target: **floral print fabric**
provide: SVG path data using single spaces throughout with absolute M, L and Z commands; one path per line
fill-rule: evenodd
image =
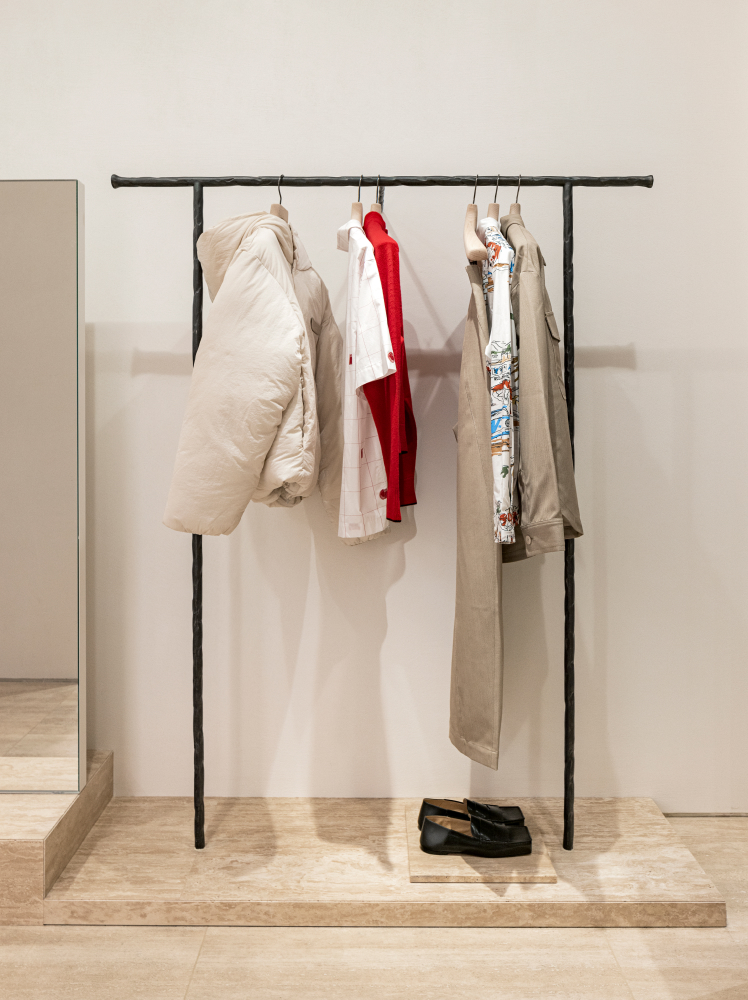
M 488 259 L 483 262 L 483 287 L 490 327 L 490 335 L 486 353 L 491 395 L 491 443 L 493 476 L 494 542 L 508 544 L 515 541 L 515 527 L 519 522 L 517 478 L 519 469 L 518 360 L 516 334 L 511 308 L 510 284 L 514 261 L 514 250 L 502 235 L 496 221 L 489 218 L 480 223 L 478 232 L 488 251 Z

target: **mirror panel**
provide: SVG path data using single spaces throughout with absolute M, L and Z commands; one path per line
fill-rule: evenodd
M 0 524 L 0 791 L 77 791 L 85 784 L 85 518 L 84 461 L 83 188 L 76 180 L 53 181 L 0 181 L 0 509 L 5 513 Z

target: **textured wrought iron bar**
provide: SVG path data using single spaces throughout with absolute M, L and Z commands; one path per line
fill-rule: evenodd
M 202 614 L 202 535 L 192 534 L 192 581 L 193 587 L 192 608 L 193 658 L 193 734 L 194 756 L 194 832 L 196 849 L 203 849 L 205 845 L 204 794 L 204 742 L 203 719 L 203 637 Z M 193 365 L 202 336 L 203 280 L 202 268 L 197 255 L 197 242 L 203 231 L 203 187 L 199 181 L 193 184 L 193 286 L 192 345 Z
M 202 267 L 197 254 L 197 243 L 203 231 L 203 186 L 197 182 L 193 186 L 193 298 L 192 321 L 192 349 L 193 365 L 202 336 L 203 292 L 203 276 Z
M 377 183 L 384 187 L 406 186 L 413 187 L 472 187 L 476 182 L 475 174 L 469 175 L 380 176 L 376 175 L 319 176 L 283 176 L 283 187 L 359 187 L 376 187 Z M 113 174 L 111 178 L 112 187 L 191 187 L 197 184 L 207 187 L 227 187 L 236 186 L 259 187 L 276 187 L 279 176 L 150 177 L 124 177 Z M 574 186 L 595 187 L 653 187 L 652 175 L 632 176 L 561 176 L 551 175 L 529 176 L 522 175 L 522 187 Z M 478 175 L 477 186 L 495 186 L 497 176 L 493 175 Z M 502 175 L 498 183 L 502 187 L 518 185 L 518 176 Z
M 566 539 L 564 558 L 564 697 L 565 707 L 564 730 L 564 822 L 563 847 L 567 850 L 573 850 L 574 832 L 575 709 L 575 539 Z M 574 407 L 575 397 L 574 332 L 573 237 L 573 188 L 570 183 L 563 187 L 563 295 L 564 317 L 564 379 L 568 419 L 572 450 L 572 458 L 574 461 Z

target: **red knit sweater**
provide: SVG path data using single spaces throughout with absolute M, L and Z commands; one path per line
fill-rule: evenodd
M 387 500 L 387 519 L 394 521 L 401 521 L 400 507 L 417 503 L 414 486 L 417 434 L 413 411 L 403 333 L 403 324 L 398 243 L 388 234 L 382 215 L 376 211 L 366 215 L 363 226 L 366 235 L 373 246 L 383 291 L 389 330 L 397 370 L 385 378 L 364 385 L 363 390 L 371 408 L 381 446 L 388 479 Z

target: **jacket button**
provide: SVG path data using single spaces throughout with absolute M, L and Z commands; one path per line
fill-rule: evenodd
M 387 495 L 387 489 L 382 489 L 379 494 L 380 498 L 385 499 L 386 499 Z
M 532 537 L 529 536 L 525 536 L 525 540 L 528 545 L 532 543 Z

